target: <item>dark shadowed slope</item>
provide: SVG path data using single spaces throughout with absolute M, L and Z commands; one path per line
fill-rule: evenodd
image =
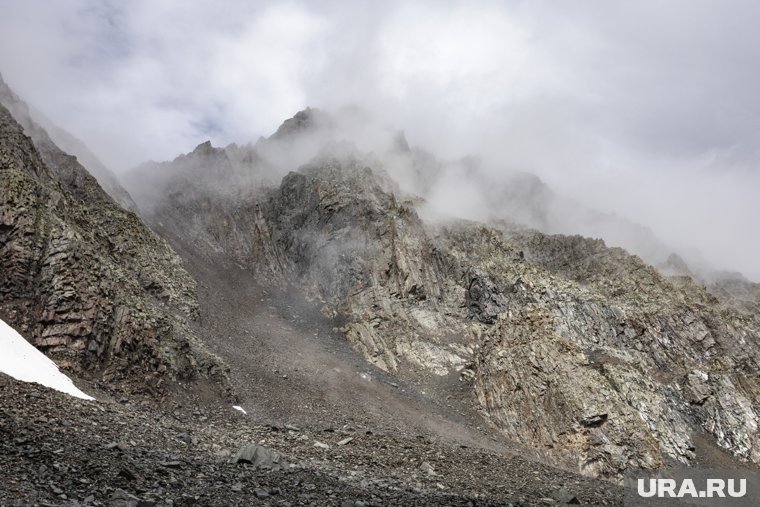
M 132 212 L 126 211 L 105 194 L 94 178 L 71 157 L 50 144 L 45 147 L 47 155 L 43 157 L 8 111 L 0 105 L 0 305 L 0 316 L 63 366 L 121 389 L 159 395 L 163 381 L 213 376 L 224 385 L 223 365 L 206 351 L 189 329 L 189 323 L 198 315 L 195 282 L 183 269 L 176 254 Z

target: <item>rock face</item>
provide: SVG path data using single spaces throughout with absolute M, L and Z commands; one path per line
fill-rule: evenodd
M 2 317 L 61 365 L 132 391 L 157 392 L 165 379 L 207 376 L 224 380 L 223 365 L 203 348 L 190 330 L 190 323 L 197 313 L 194 281 L 183 269 L 178 258 L 165 242 L 148 229 L 134 213 L 126 211 L 113 201 L 74 158 L 58 149 L 39 126 L 32 125 L 39 140 L 36 147 L 7 109 L 0 106 L 0 307 Z
M 593 475 L 617 478 L 628 468 L 656 468 L 669 463 L 690 463 L 695 456 L 692 432 L 708 432 L 720 446 L 742 459 L 760 464 L 760 345 L 760 317 L 752 305 L 737 305 L 709 293 L 687 276 L 665 277 L 639 258 L 595 240 L 574 236 L 551 236 L 499 222 L 489 226 L 470 222 L 424 223 L 417 214 L 414 199 L 405 196 L 372 158 L 332 149 L 285 177 L 277 188 L 252 188 L 234 200 L 215 200 L 202 181 L 191 181 L 194 199 L 173 195 L 153 216 L 154 222 L 176 238 L 180 231 L 193 230 L 192 246 L 254 271 L 274 284 L 296 284 L 322 303 L 325 312 L 336 317 L 346 337 L 372 364 L 399 375 L 457 376 L 470 383 L 486 418 L 507 437 L 540 450 L 549 461 Z M 224 185 L 223 175 L 214 185 Z

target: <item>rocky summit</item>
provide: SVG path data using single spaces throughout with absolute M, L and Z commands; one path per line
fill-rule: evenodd
M 371 150 L 343 138 L 364 118 L 353 110 L 349 129 L 342 118 L 310 108 L 283 123 L 274 135 L 245 146 L 214 147 L 209 141 L 169 162 L 148 162 L 117 180 L 91 156 L 66 154 L 64 134 L 51 135 L 6 86 L 0 116 L 0 317 L 56 362 L 94 401 L 79 400 L 0 375 L 0 505 L 91 505 L 530 505 L 555 504 L 622 505 L 624 473 L 680 466 L 757 467 L 760 462 L 760 287 L 737 275 L 696 274 L 675 254 L 656 266 L 599 239 L 537 231 L 518 209 L 546 218 L 544 183 L 529 177 L 489 182 L 493 201 L 510 200 L 481 223 L 430 213 L 428 189 L 444 166 L 431 155 L 409 147 L 402 134 L 392 132 Z

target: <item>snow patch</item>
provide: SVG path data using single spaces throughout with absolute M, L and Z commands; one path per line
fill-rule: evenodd
M 247 413 L 241 406 L 233 406 L 232 408 L 241 412 L 244 414 L 248 414 Z
M 0 319 L 0 371 L 20 381 L 27 382 L 35 382 L 47 387 L 60 391 L 75 397 L 87 400 L 94 399 L 81 391 L 75 386 L 70 378 L 60 372 L 56 364 L 22 337 L 16 330 Z

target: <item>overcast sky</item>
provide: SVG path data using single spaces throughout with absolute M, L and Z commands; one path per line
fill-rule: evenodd
M 760 281 L 760 29 L 760 2 L 723 0 L 459 2 L 367 2 L 133 1 L 125 2 L 0 0 L 0 74 L 24 99 L 82 140 L 117 173 L 148 159 L 170 159 L 209 138 L 216 144 L 253 141 L 274 131 L 283 120 L 308 105 L 330 109 L 359 103 L 405 131 L 410 142 L 448 158 L 476 152 L 504 167 L 535 172 L 561 192 L 603 211 L 614 211 L 651 227 L 663 239 L 684 249 L 694 248 L 720 267 L 738 269 Z

